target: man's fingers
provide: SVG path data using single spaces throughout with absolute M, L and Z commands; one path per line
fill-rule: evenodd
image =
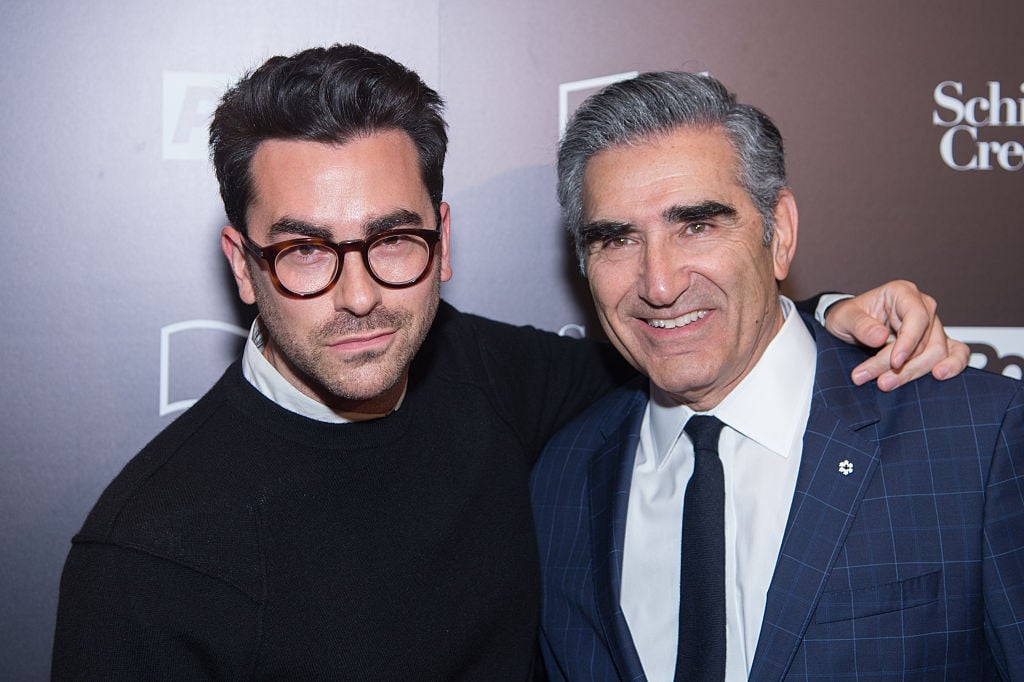
M 948 338 L 937 315 L 925 341 L 919 344 L 915 354 L 911 357 L 898 369 L 889 369 L 888 365 L 891 355 L 895 351 L 898 341 L 885 347 L 874 356 L 857 367 L 853 373 L 853 381 L 859 385 L 876 378 L 879 390 L 890 391 L 931 372 L 936 379 L 945 379 L 960 373 L 966 367 L 970 355 L 969 348 L 964 343 Z
M 947 338 L 947 346 L 948 350 L 947 357 L 938 363 L 932 370 L 932 375 L 939 380 L 944 380 L 959 374 L 966 368 L 970 359 L 970 349 L 967 344 L 951 338 Z
M 892 325 L 896 332 L 896 337 L 890 358 L 893 370 L 899 370 L 911 358 L 920 356 L 927 350 L 934 354 L 935 359 L 942 357 L 945 352 L 944 344 L 941 350 L 934 347 L 929 348 L 929 344 L 934 343 L 933 335 L 936 329 L 941 330 L 942 326 L 936 324 L 937 319 L 928 308 L 920 305 L 907 305 L 905 301 L 897 301 L 894 305 L 894 313 Z
M 856 367 L 853 371 L 851 376 L 855 385 L 862 385 L 870 381 L 878 378 L 890 368 L 889 359 L 892 350 L 893 344 L 886 344 L 886 345 L 873 356 Z

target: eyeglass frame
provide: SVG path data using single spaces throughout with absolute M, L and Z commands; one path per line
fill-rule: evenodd
M 241 234 L 243 245 L 252 255 L 266 262 L 271 280 L 277 290 L 283 295 L 291 298 L 302 299 L 314 298 L 327 292 L 336 284 L 341 275 L 345 254 L 350 251 L 360 252 L 366 271 L 377 284 L 390 289 L 401 289 L 411 287 L 423 281 L 432 269 L 436 247 L 441 237 L 441 228 L 432 229 L 406 228 L 388 230 L 364 239 L 358 239 L 335 242 L 316 237 L 298 238 L 261 246 L 252 241 L 245 232 Z M 311 244 L 331 248 L 337 255 L 337 267 L 330 281 L 321 289 L 312 293 L 300 293 L 291 291 L 282 284 L 276 272 L 276 260 L 280 253 L 286 249 L 306 244 Z M 393 283 L 382 280 L 373 270 L 369 261 L 369 248 L 375 243 L 381 240 L 402 235 L 411 235 L 420 237 L 426 241 L 428 249 L 427 263 L 422 273 L 414 279 L 399 283 Z

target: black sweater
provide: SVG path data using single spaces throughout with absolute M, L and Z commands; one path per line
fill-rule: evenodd
M 553 431 L 629 372 L 611 348 L 462 314 L 443 303 L 431 332 L 412 366 L 408 393 L 400 411 L 376 421 L 339 425 L 311 421 L 275 405 L 245 381 L 236 362 L 200 401 L 153 440 L 108 487 L 75 539 L 62 578 L 53 663 L 54 679 L 185 679 L 524 680 L 532 676 L 539 600 L 537 557 L 527 489 L 529 468 Z

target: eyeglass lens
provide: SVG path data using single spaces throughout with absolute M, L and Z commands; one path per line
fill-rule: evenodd
M 339 266 L 336 250 L 324 245 L 307 243 L 294 245 L 281 251 L 277 256 L 275 263 L 276 272 L 282 286 L 295 293 L 304 295 L 315 293 L 328 287 L 333 279 Z M 398 235 L 385 235 L 369 244 L 367 251 L 368 264 L 373 274 L 384 283 L 398 285 L 410 282 L 421 276 L 430 263 L 430 246 L 426 240 L 416 235 Z

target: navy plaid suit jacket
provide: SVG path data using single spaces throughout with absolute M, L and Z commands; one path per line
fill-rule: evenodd
M 889 394 L 849 383 L 850 371 L 866 354 L 837 340 L 809 321 L 818 349 L 817 369 L 798 480 L 782 546 L 771 583 L 750 678 L 754 680 L 948 679 L 953 680 L 1024 679 L 1024 385 L 1017 381 L 971 369 L 944 383 L 926 377 Z M 607 396 L 562 430 L 547 447 L 533 473 L 532 492 L 542 566 L 542 649 L 553 680 L 644 680 L 642 669 L 619 604 L 623 538 L 631 472 L 647 397 L 647 383 L 637 382 Z M 849 476 L 839 473 L 840 461 L 854 466 Z

